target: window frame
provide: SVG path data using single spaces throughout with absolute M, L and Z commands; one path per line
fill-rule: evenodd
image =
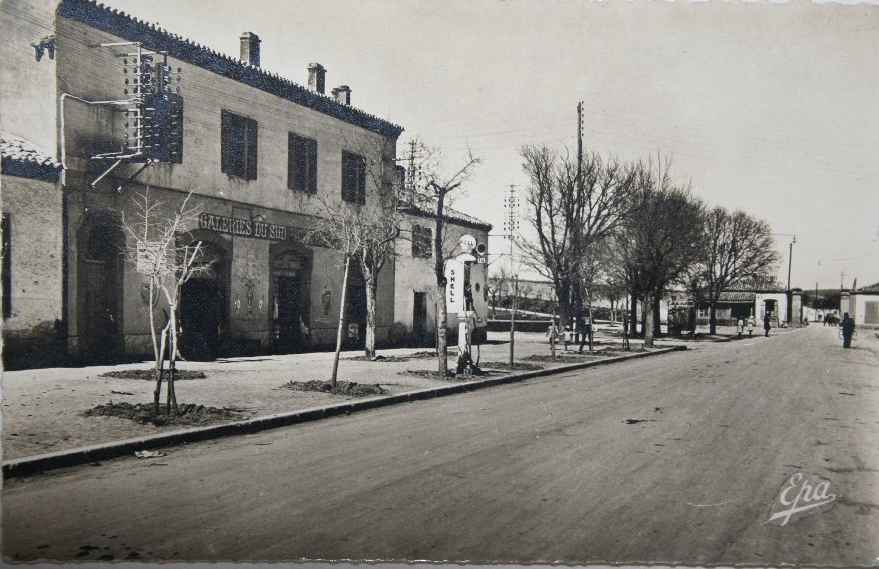
M 258 122 L 254 119 L 223 109 L 221 113 L 221 171 L 229 176 L 240 178 L 248 181 L 258 179 Z M 236 140 L 236 133 L 241 137 L 240 141 Z
M 412 237 L 412 248 L 411 253 L 413 258 L 420 258 L 429 259 L 433 257 L 433 228 L 417 224 L 413 224 L 411 229 Z M 424 240 L 419 246 L 419 239 Z M 423 244 L 424 250 L 420 249 Z
M 288 168 L 287 185 L 288 189 L 314 195 L 317 191 L 318 153 L 318 140 L 293 133 L 288 131 Z M 305 175 L 301 173 L 299 165 L 305 163 Z
M 365 205 L 366 201 L 366 160 L 364 156 L 356 153 L 343 150 L 341 164 L 341 196 L 343 201 L 354 204 Z M 354 189 L 349 187 L 351 175 L 349 171 L 352 162 L 360 165 L 354 173 L 357 179 L 353 181 Z M 355 195 L 350 195 L 353 189 Z

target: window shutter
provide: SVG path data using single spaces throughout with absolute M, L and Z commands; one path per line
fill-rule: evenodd
M 308 177 L 306 190 L 310 193 L 316 193 L 317 189 L 317 140 L 309 140 L 307 145 L 308 151 L 308 156 L 307 160 L 308 166 Z
M 12 282 L 11 277 L 11 238 L 10 233 L 11 229 L 9 217 L 9 213 L 3 213 L 0 222 L 0 232 L 2 232 L 2 247 L 0 247 L 0 255 L 2 255 L 2 288 L 2 318 L 9 318 L 11 315 L 11 310 L 12 306 L 11 301 Z
M 307 183 L 308 171 L 307 140 L 297 136 L 296 139 L 296 189 L 303 192 L 308 191 Z
M 361 204 L 365 204 L 365 181 L 366 177 L 365 168 L 365 159 L 361 157 L 357 157 L 357 186 L 358 202 Z
M 352 201 L 352 197 L 350 191 L 352 186 L 351 181 L 351 158 L 349 154 L 343 152 L 342 159 L 342 199 L 345 201 Z
M 292 133 L 288 133 L 288 179 L 287 181 L 288 189 L 294 190 L 296 189 L 295 182 L 295 160 L 296 162 L 295 153 L 296 137 Z
M 232 131 L 231 117 L 227 112 L 223 111 L 221 113 L 221 172 L 230 173 L 231 163 Z
M 257 179 L 258 133 L 258 122 L 251 120 L 246 120 L 245 125 L 246 147 L 246 167 L 245 178 L 252 180 Z

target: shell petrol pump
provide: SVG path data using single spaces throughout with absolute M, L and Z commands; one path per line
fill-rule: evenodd
M 486 246 L 477 242 L 476 238 L 469 234 L 461 236 L 452 257 L 445 262 L 445 274 L 447 281 L 447 303 L 449 318 L 449 328 L 457 326 L 458 352 L 457 372 L 465 374 L 472 373 L 478 366 L 478 355 L 475 362 L 472 355 L 474 345 L 478 347 L 485 339 L 487 326 L 487 292 L 485 287 L 487 279 Z

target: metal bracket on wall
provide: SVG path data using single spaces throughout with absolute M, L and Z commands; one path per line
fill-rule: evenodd
M 37 62 L 41 61 L 44 54 L 47 50 L 50 60 L 54 60 L 56 45 L 55 35 L 49 35 L 42 38 L 36 43 L 31 44 L 35 51 L 35 58 Z

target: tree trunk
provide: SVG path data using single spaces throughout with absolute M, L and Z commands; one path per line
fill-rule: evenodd
M 654 298 L 653 294 L 645 294 L 643 303 L 642 304 L 642 312 L 644 316 L 643 326 L 644 334 L 644 340 L 643 347 L 648 348 L 653 347 L 654 333 L 654 321 L 655 311 L 653 310 Z
M 647 329 L 647 316 L 648 312 L 652 313 L 652 310 L 648 309 L 650 294 L 645 293 L 640 307 L 641 317 L 641 333 L 642 337 L 646 337 Z M 651 329 L 651 335 L 652 333 L 652 327 Z
M 367 313 L 365 337 L 365 356 L 370 359 L 376 358 L 376 350 L 375 346 L 376 340 L 376 304 L 377 282 L 376 276 L 371 276 L 366 283 L 366 305 Z
M 175 302 L 170 308 L 170 335 L 169 340 L 170 355 L 169 370 L 167 390 L 167 412 L 169 415 L 176 414 L 177 410 L 177 405 L 175 384 L 176 374 L 176 363 L 178 356 L 177 314 L 178 306 Z
M 661 319 L 660 300 L 661 296 L 658 294 L 653 300 L 652 310 L 653 312 L 653 336 L 657 337 L 661 336 Z
M 154 415 L 158 416 L 160 409 L 160 403 L 161 389 L 163 377 L 163 373 L 166 345 L 167 347 L 168 324 L 166 324 L 161 333 L 161 337 L 159 347 L 159 354 L 157 364 L 157 371 L 156 386 L 154 392 Z
M 709 335 L 716 335 L 716 302 L 712 301 L 709 306 Z
M 570 284 L 564 280 L 560 279 L 557 287 L 558 305 L 558 310 L 561 330 L 565 330 L 566 326 L 570 323 L 571 311 L 571 305 L 570 298 L 571 288 Z
M 339 360 L 343 339 L 343 333 L 345 321 L 345 314 L 347 290 L 351 256 L 346 254 L 345 261 L 343 279 L 341 287 L 339 316 L 337 332 L 337 337 L 333 363 L 332 373 L 330 381 L 332 387 L 335 388 L 337 384 L 337 380 Z
M 630 316 L 630 337 L 637 337 L 637 297 L 633 294 L 631 295 Z

